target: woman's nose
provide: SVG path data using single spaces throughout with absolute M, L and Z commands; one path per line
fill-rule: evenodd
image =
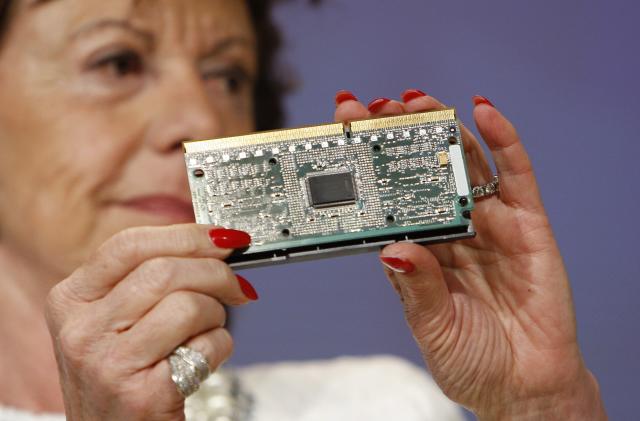
M 151 117 L 152 122 L 147 133 L 148 144 L 160 152 L 172 152 L 181 149 L 182 141 L 207 139 L 221 136 L 224 132 L 224 124 L 219 108 L 215 106 L 215 99 L 208 96 L 203 82 L 197 73 L 184 70 L 180 76 L 165 79 L 157 91 L 154 101 L 150 108 L 156 110 Z

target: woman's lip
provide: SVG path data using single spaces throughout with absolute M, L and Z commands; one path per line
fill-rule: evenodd
M 176 197 L 161 195 L 150 195 L 137 197 L 118 202 L 119 205 L 135 210 L 152 214 L 166 216 L 175 219 L 190 221 L 194 221 L 194 213 L 192 203 Z

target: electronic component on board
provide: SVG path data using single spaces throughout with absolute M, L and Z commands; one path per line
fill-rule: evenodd
M 242 253 L 233 255 L 227 260 L 233 267 L 250 267 L 367 251 L 397 241 L 424 243 L 461 239 L 475 235 L 470 218 L 473 203 L 458 121 L 453 109 L 380 118 L 258 133 L 241 136 L 184 143 L 185 158 L 197 223 L 211 224 L 242 230 L 251 234 L 254 243 Z
M 355 187 L 352 173 L 349 171 L 339 171 L 337 172 L 323 172 L 311 175 L 307 177 L 307 181 L 308 193 L 311 206 L 318 209 L 322 208 L 348 205 L 352 205 L 356 203 Z

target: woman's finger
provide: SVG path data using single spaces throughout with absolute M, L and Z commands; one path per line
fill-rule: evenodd
M 341 122 L 346 122 L 374 117 L 397 115 L 405 113 L 406 111 L 403 104 L 399 102 L 385 98 L 378 98 L 373 100 L 365 107 L 353 94 L 348 91 L 339 91 L 336 95 L 336 105 L 335 120 Z
M 193 338 L 184 345 L 200 353 L 206 358 L 211 372 L 215 371 L 222 364 L 232 355 L 234 346 L 232 337 L 228 330 L 221 328 L 215 328 Z M 160 388 L 159 393 L 160 396 L 172 397 L 180 402 L 184 399 L 171 379 L 171 367 L 166 357 L 151 370 L 150 377 L 151 384 Z
M 225 304 L 238 306 L 257 299 L 257 294 L 249 282 L 243 278 L 234 274 L 230 267 L 222 261 L 216 259 L 198 258 L 184 258 L 166 257 L 148 260 L 133 271 L 101 300 L 95 303 L 94 311 L 99 319 L 108 321 L 109 325 L 107 329 L 114 331 L 123 331 L 130 327 L 166 296 L 177 291 L 188 291 L 206 295 L 215 298 Z
M 485 98 L 476 96 L 474 102 L 476 106 L 474 110 L 474 118 L 481 135 L 491 151 L 500 179 L 500 199 L 507 204 L 538 210 L 543 208 L 537 184 L 529 158 L 513 125 Z
M 369 112 L 365 106 L 360 102 L 354 94 L 348 91 L 339 91 L 335 97 L 336 109 L 334 118 L 336 122 L 346 122 L 356 120 L 364 119 L 369 117 Z
M 115 348 L 125 362 L 128 355 L 130 364 L 136 364 L 130 370 L 135 371 L 148 367 L 169 355 L 174 349 L 192 338 L 212 329 L 223 327 L 226 321 L 226 312 L 222 304 L 212 297 L 192 292 L 179 291 L 168 295 L 128 330 L 119 334 Z
M 249 234 L 240 231 L 195 224 L 186 224 L 160 227 L 140 227 L 127 229 L 115 235 L 104 243 L 90 259 L 69 278 L 55 287 L 63 290 L 77 300 L 84 301 L 93 301 L 104 296 L 122 279 L 144 261 L 157 257 L 169 256 L 184 257 L 206 257 L 224 259 L 229 256 L 233 249 L 248 247 L 251 241 Z
M 469 167 L 470 177 L 472 185 L 481 185 L 489 182 L 492 178 L 492 172 L 487 159 L 481 146 L 471 131 L 465 125 L 460 124 L 463 140 L 463 144 Z M 405 102 L 405 109 L 409 112 L 413 113 L 444 109 L 448 107 L 436 99 L 417 90 L 406 90 L 402 96 Z
M 408 323 L 412 329 L 416 338 L 427 339 L 437 337 L 448 324 L 452 315 L 453 308 L 450 294 L 439 263 L 435 256 L 426 248 L 417 244 L 405 243 L 395 243 L 384 248 L 380 257 L 383 264 L 387 269 L 387 274 L 391 281 L 399 287 Z
M 404 106 L 401 102 L 393 100 L 386 98 L 378 98 L 373 100 L 369 103 L 367 107 L 372 117 L 390 116 L 403 114 L 407 112 Z

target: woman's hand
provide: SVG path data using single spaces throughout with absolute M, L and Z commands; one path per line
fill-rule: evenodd
M 540 197 L 530 162 L 513 125 L 483 97 L 474 97 L 476 124 L 494 159 L 500 180 L 500 195 L 476 201 L 473 220 L 477 236 L 473 239 L 424 247 L 407 243 L 393 244 L 383 249 L 381 257 L 391 282 L 401 296 L 408 323 L 427 363 L 439 385 L 449 397 L 475 412 L 482 419 L 606 420 L 595 379 L 585 367 L 576 339 L 576 323 L 567 274 Z M 336 120 L 343 121 L 369 117 L 440 109 L 445 107 L 435 99 L 414 89 L 403 93 L 403 102 L 378 99 L 366 108 L 347 92 L 337 94 Z M 472 185 L 482 185 L 492 180 L 491 171 L 480 145 L 471 133 L 464 127 L 463 136 Z
M 232 338 L 224 327 L 226 313 L 222 304 L 240 305 L 258 297 L 252 287 L 242 277 L 236 277 L 223 261 L 233 249 L 247 246 L 250 242 L 249 234 L 241 232 L 191 224 L 163 227 L 128 229 L 114 236 L 101 247 L 92 258 L 49 292 L 47 318 L 56 353 L 68 420 L 184 420 L 184 400 L 173 383 L 167 358 L 175 348 L 183 344 L 204 354 L 212 371 L 232 353 Z

